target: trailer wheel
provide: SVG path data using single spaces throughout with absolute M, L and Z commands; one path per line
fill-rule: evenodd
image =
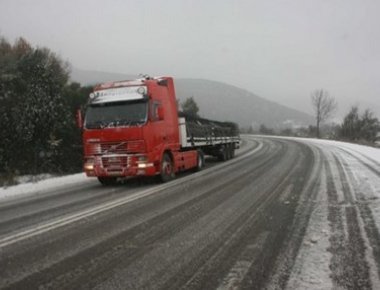
M 223 145 L 222 145 L 220 149 L 220 152 L 218 156 L 219 161 L 226 161 L 228 157 L 228 153 L 227 153 L 228 151 L 227 146 Z
M 227 153 L 227 160 L 233 159 L 232 158 L 232 148 L 231 144 L 227 144 L 226 147 L 227 151 L 226 149 Z
M 235 156 L 235 145 L 233 142 L 231 145 L 231 158 L 232 160 Z
M 205 164 L 204 154 L 202 150 L 197 150 L 197 165 L 194 169 L 195 172 L 198 171 L 202 170 L 204 168 Z
M 162 182 L 167 182 L 175 178 L 174 165 L 172 160 L 169 154 L 168 153 L 164 153 L 163 156 L 161 163 L 160 178 Z
M 117 183 L 117 177 L 98 177 L 99 182 L 103 185 L 106 186 L 116 185 Z

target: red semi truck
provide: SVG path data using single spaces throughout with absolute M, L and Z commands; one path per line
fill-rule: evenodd
M 132 176 L 150 176 L 159 175 L 162 181 L 166 182 L 174 178 L 177 172 L 190 169 L 199 170 L 204 166 L 204 154 L 217 156 L 221 160 L 227 160 L 234 157 L 234 150 L 239 147 L 240 140 L 237 126 L 233 123 L 212 121 L 200 118 L 193 118 L 177 111 L 177 101 L 172 77 L 161 77 L 153 78 L 147 77 L 142 79 L 107 83 L 96 86 L 91 94 L 83 124 L 78 113 L 78 122 L 82 124 L 83 132 L 84 158 L 84 170 L 88 177 L 96 177 L 104 185 L 111 185 L 117 182 L 117 178 Z

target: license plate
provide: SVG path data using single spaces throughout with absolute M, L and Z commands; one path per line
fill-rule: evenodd
M 120 162 L 120 159 L 117 157 L 111 157 L 107 160 L 111 163 L 115 163 Z
M 107 171 L 107 174 L 111 176 L 111 175 L 116 176 L 120 176 L 122 172 L 123 171 Z

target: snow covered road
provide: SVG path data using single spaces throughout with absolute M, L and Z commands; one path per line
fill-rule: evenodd
M 293 289 L 380 289 L 380 149 L 331 141 L 253 136 L 244 136 L 245 146 L 234 160 L 223 163 L 211 161 L 208 169 L 199 173 L 183 175 L 175 181 L 161 185 L 150 182 L 142 185 L 138 179 L 117 187 L 103 187 L 81 175 L 72 176 L 0 190 L 0 288 L 101 289 Z
M 291 273 L 288 289 L 376 289 L 380 287 L 380 236 L 379 232 L 380 224 L 380 150 L 376 148 L 326 140 L 306 140 L 301 140 L 313 147 L 317 162 L 321 172 L 318 177 L 318 189 L 313 199 L 304 202 L 307 203 L 314 203 L 309 223 L 303 241 L 303 245 L 297 255 L 296 261 Z

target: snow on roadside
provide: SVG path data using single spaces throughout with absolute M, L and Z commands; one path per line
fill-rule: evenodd
M 86 183 L 94 182 L 95 179 L 91 178 L 87 178 L 84 173 L 80 173 L 76 174 L 57 177 L 51 176 L 43 174 L 38 176 L 24 176 L 17 180 L 20 184 L 12 186 L 6 187 L 0 187 L 0 202 L 4 202 L 6 200 L 12 199 L 21 195 L 33 194 L 37 194 L 43 192 L 54 190 L 60 190 L 64 188 L 69 185 L 73 185 L 81 183 Z M 252 146 L 246 146 L 249 144 L 244 140 L 239 149 L 236 150 L 236 154 L 239 155 L 249 151 Z
M 327 251 L 329 245 L 329 234 L 330 232 L 328 219 L 327 198 L 327 194 L 326 177 L 325 172 L 322 172 L 321 185 L 321 189 L 314 202 L 315 207 L 311 215 L 309 224 L 303 240 L 303 245 L 299 252 L 287 285 L 286 289 L 333 289 L 333 285 L 330 276 L 329 262 L 331 258 L 331 253 Z
M 373 160 L 380 167 L 380 148 L 377 148 L 363 145 L 355 144 L 339 141 L 328 140 L 320 139 L 298 138 L 289 138 L 291 139 L 305 141 L 310 143 L 328 146 L 332 148 L 339 148 L 344 149 L 364 161 L 369 161 L 365 159 Z
M 301 141 L 305 143 L 309 143 L 318 145 L 327 146 L 332 149 L 335 148 L 335 149 L 340 148 L 345 150 L 349 152 L 359 158 L 363 160 L 368 162 L 368 159 L 374 162 L 378 166 L 380 167 L 380 148 L 363 145 L 356 144 L 340 141 L 320 139 L 310 138 L 293 137 L 279 136 L 257 135 L 245 135 L 248 136 L 257 137 L 285 139 L 297 141 Z
M 341 199 L 343 192 L 346 197 L 344 204 L 348 204 L 352 206 L 358 207 L 360 203 L 366 203 L 370 209 L 370 212 L 362 212 L 358 217 L 358 221 L 360 229 L 358 233 L 364 241 L 366 250 L 365 254 L 369 269 L 372 285 L 380 285 L 377 266 L 375 262 L 372 245 L 370 241 L 366 229 L 367 223 L 373 219 L 379 232 L 380 228 L 380 149 L 372 147 L 336 141 L 315 139 L 288 138 L 315 146 L 321 149 L 326 160 L 331 168 L 332 178 L 337 190 L 336 194 Z M 304 243 L 299 252 L 290 278 L 288 282 L 287 289 L 332 289 L 338 285 L 332 286 L 329 276 L 330 271 L 329 266 L 331 255 L 328 250 L 330 243 L 329 237 L 332 230 L 328 228 L 329 222 L 327 219 L 327 208 L 328 202 L 324 199 L 320 199 L 314 210 L 310 219 L 308 228 L 304 239 Z M 339 177 L 337 165 L 339 161 L 342 162 L 343 170 L 346 179 Z M 326 186 L 324 185 L 320 188 L 319 197 L 326 195 Z M 343 214 L 342 218 L 344 229 L 346 232 L 347 222 Z M 343 189 L 342 182 L 345 182 L 349 189 Z M 326 173 L 326 169 L 322 173 L 322 178 Z M 348 197 L 352 195 L 352 200 Z M 333 158 L 337 158 L 335 162 Z M 348 233 L 344 234 L 348 237 Z
M 377 225 L 380 231 L 380 178 L 379 174 L 380 170 L 380 148 L 376 148 L 367 146 L 329 140 L 307 139 L 302 139 L 309 143 L 315 144 L 316 145 L 323 150 L 332 152 L 339 156 L 346 164 L 348 170 L 352 172 L 353 178 L 350 182 L 355 184 L 354 190 L 362 195 L 369 203 Z M 372 170 L 367 167 L 369 165 Z
M 37 182 L 42 180 L 49 179 L 55 177 L 57 177 L 51 174 L 40 174 L 36 175 L 24 175 L 16 177 L 15 178 L 16 183 L 15 185 L 27 183 L 33 182 Z
M 72 185 L 87 182 L 92 182 L 92 179 L 87 178 L 84 173 L 80 173 L 76 174 L 59 177 L 55 177 L 43 180 L 33 183 L 26 183 L 8 187 L 4 188 L 0 188 L 0 201 L 3 200 L 13 198 L 13 197 L 33 193 L 38 194 L 38 193 L 47 191 L 52 189 L 57 190 L 62 189 L 69 185 Z

